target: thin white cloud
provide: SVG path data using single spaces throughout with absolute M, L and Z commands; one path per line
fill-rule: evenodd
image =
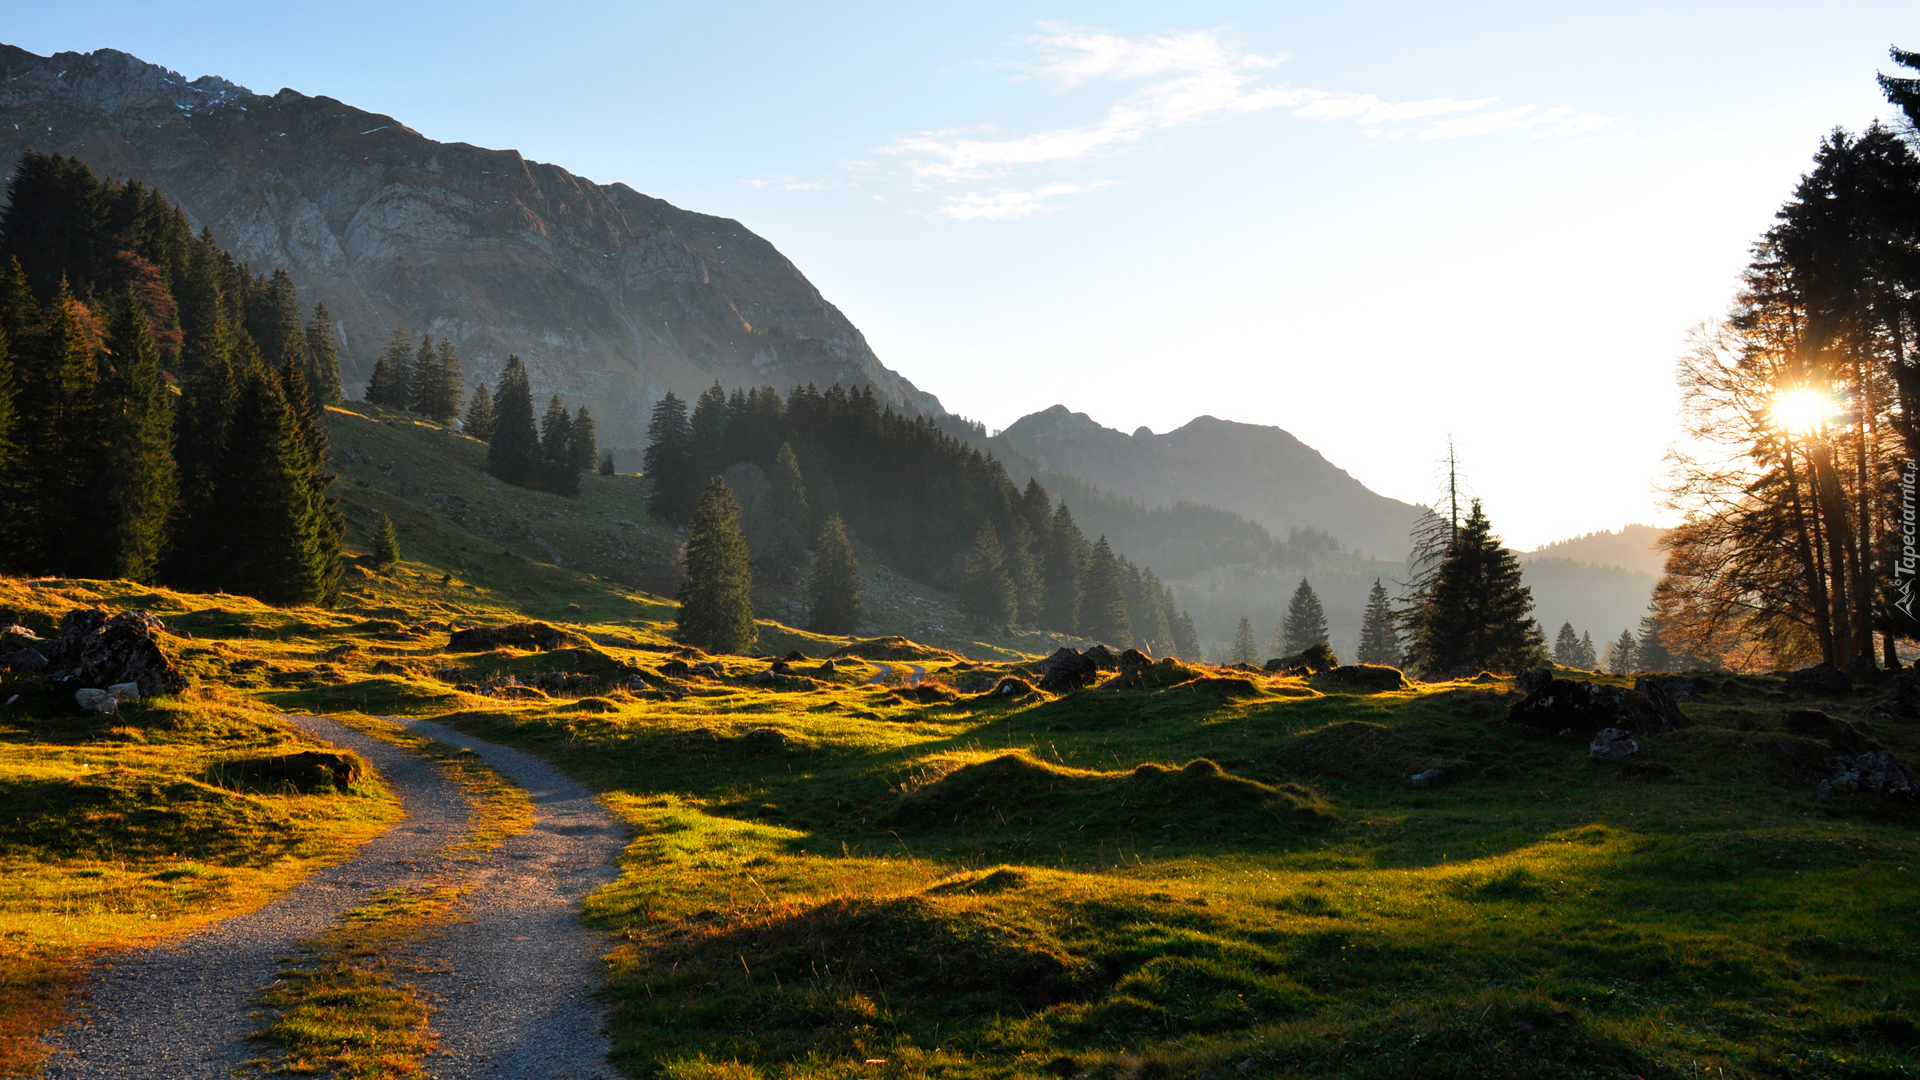
M 803 181 L 790 176 L 777 176 L 767 178 L 742 180 L 741 184 L 758 189 L 793 190 L 797 191 L 810 190 L 821 190 L 831 186 L 825 183 Z
M 1435 98 L 1391 103 L 1376 96 L 1293 87 L 1270 81 L 1270 72 L 1286 58 L 1249 53 L 1214 31 L 1170 32 L 1134 38 L 1103 31 L 1043 22 L 1040 34 L 1026 40 L 1036 53 L 1035 60 L 1015 65 L 1023 78 L 1039 77 L 1063 92 L 1099 82 L 1139 84 L 1092 122 L 1001 138 L 993 128 L 933 130 L 902 136 L 877 151 L 899 160 L 919 188 L 932 188 L 1006 176 L 1019 170 L 1088 160 L 1119 152 L 1157 132 L 1217 122 L 1257 112 L 1281 109 L 1298 118 L 1351 121 L 1376 138 L 1384 126 L 1456 114 L 1419 132 L 1424 138 L 1439 139 L 1488 135 L 1500 131 L 1528 131 L 1537 136 L 1580 134 L 1608 122 L 1607 118 L 1530 105 L 1492 112 L 1478 112 L 1498 99 Z M 1071 184 L 1055 183 L 1031 189 L 948 195 L 938 213 L 957 220 L 1011 220 L 1033 213 L 1048 199 L 1084 189 Z M 1409 129 L 1387 131 L 1391 138 Z
M 1102 181 L 1086 185 L 1053 183 L 1032 191 L 1005 190 L 986 194 L 975 192 L 945 197 L 943 206 L 936 212 L 958 221 L 979 220 L 1004 221 L 1018 219 L 1042 209 L 1046 200 L 1112 185 L 1115 181 Z

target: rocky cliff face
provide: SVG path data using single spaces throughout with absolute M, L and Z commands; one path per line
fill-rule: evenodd
M 78 156 L 104 175 L 153 184 L 259 271 L 286 266 L 308 304 L 323 299 L 338 322 L 344 383 L 356 397 L 393 327 L 454 339 L 470 381 L 493 382 L 509 351 L 526 359 L 537 393 L 592 404 L 605 444 L 642 446 L 647 411 L 668 389 L 687 397 L 710 385 L 866 384 L 899 410 L 941 414 L 939 402 L 881 364 L 857 329 L 774 247 L 735 221 L 686 211 L 618 184 L 601 185 L 510 151 L 433 141 L 393 119 L 287 89 L 266 97 L 212 76 L 191 80 L 115 50 L 40 56 L 0 44 L 0 166 L 9 170 L 27 148 Z
M 1022 418 L 989 443 L 1008 461 L 1025 460 L 1051 470 L 1075 475 L 1094 485 L 1158 507 L 1184 501 L 1230 509 L 1266 526 L 1283 540 L 1292 528 L 1317 528 L 1333 534 L 1347 547 L 1381 558 L 1400 560 L 1406 554 L 1416 507 L 1375 493 L 1282 429 L 1199 417 L 1175 431 L 1157 435 L 1144 428 L 1130 435 L 1058 406 Z

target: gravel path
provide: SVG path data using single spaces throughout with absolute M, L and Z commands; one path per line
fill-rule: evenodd
M 474 749 L 488 764 L 528 789 L 539 817 L 532 830 L 510 840 L 479 865 L 453 863 L 438 852 L 467 829 L 470 801 L 434 764 L 324 717 L 291 717 L 290 721 L 332 744 L 352 749 L 373 764 L 402 801 L 407 817 L 368 842 L 348 860 L 308 878 L 260 909 L 152 948 L 113 955 L 95 966 L 76 1020 L 50 1038 L 54 1051 L 41 1075 L 50 1078 L 230 1079 L 234 1067 L 263 1053 L 245 1038 L 258 1024 L 248 1016 L 256 990 L 272 980 L 298 941 L 316 934 L 376 891 L 425 885 L 463 872 L 472 887 L 465 904 L 472 918 L 415 947 L 421 956 L 442 961 L 449 973 L 430 977 L 422 986 L 440 997 L 433 1025 L 443 1048 L 427 1065 L 428 1077 L 610 1077 L 600 1012 L 588 994 L 598 979 L 598 941 L 572 918 L 577 899 L 615 874 L 610 862 L 626 835 L 585 790 L 537 759 L 419 721 L 402 722 L 414 733 Z
M 903 684 L 908 687 L 918 686 L 925 677 L 926 671 L 924 667 L 916 664 L 904 664 L 909 673 L 903 677 Z M 875 665 L 879 671 L 867 681 L 867 685 L 879 685 L 884 683 L 890 675 L 892 670 L 892 665 L 875 661 L 868 661 Z

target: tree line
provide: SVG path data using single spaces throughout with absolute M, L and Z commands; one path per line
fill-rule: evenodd
M 1836 128 L 1818 145 L 1812 162 L 1753 249 L 1730 313 L 1702 327 L 1678 365 L 1685 429 L 1695 450 L 1679 459 L 1669 496 L 1686 520 L 1668 536 L 1668 564 L 1654 596 L 1666 647 L 1739 668 L 1783 667 L 1816 660 L 1841 668 L 1899 667 L 1895 639 L 1916 637 L 1911 465 L 1920 453 L 1920 168 L 1912 126 L 1899 131 L 1876 122 L 1857 134 Z M 1879 76 L 1880 87 L 1910 123 L 1920 121 L 1920 79 Z M 1920 54 L 1893 49 L 1895 64 L 1920 70 Z
M 1035 478 L 1017 488 L 1000 462 L 970 447 L 929 418 L 903 416 L 880 404 L 870 388 L 798 386 L 784 397 L 771 387 L 727 392 L 717 383 L 689 404 L 670 392 L 652 410 L 643 471 L 651 479 L 650 514 L 669 525 L 693 525 L 719 477 L 733 502 L 752 572 L 774 580 L 798 580 L 827 523 L 873 547 L 900 573 L 958 595 L 970 619 L 982 629 L 1022 624 L 1196 659 L 1200 648 L 1191 620 L 1155 574 L 1115 553 L 1103 537 L 1089 543 L 1064 500 L 1056 501 Z
M 284 270 L 259 276 L 217 246 L 208 230 L 194 235 L 181 209 L 138 182 L 102 179 L 78 159 L 29 151 L 8 181 L 8 204 L 0 216 L 0 504 L 0 567 L 13 573 L 136 580 L 190 589 L 240 592 L 275 604 L 332 603 L 339 594 L 342 517 L 328 493 L 327 441 L 319 425 L 322 407 L 341 398 L 335 332 L 323 304 L 303 320 L 294 285 Z

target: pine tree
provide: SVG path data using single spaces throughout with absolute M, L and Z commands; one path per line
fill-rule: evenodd
M 1654 672 L 1665 672 L 1675 670 L 1679 665 L 1678 658 L 1663 642 L 1664 621 L 1658 616 L 1656 608 L 1650 605 L 1648 614 L 1640 620 L 1638 662 L 1641 669 Z
M 616 475 L 616 467 L 613 450 L 606 450 L 601 453 L 597 471 L 599 475 L 609 477 Z
M 678 634 L 680 641 L 716 653 L 741 653 L 753 644 L 757 636 L 750 596 L 751 573 L 746 542 L 739 525 L 739 506 L 723 480 L 714 476 L 707 484 L 691 521 L 685 556 L 686 580 L 679 593 Z
M 517 355 L 509 355 L 493 398 L 494 425 L 489 444 L 487 471 L 501 481 L 522 486 L 535 486 L 541 479 L 541 447 L 535 428 L 529 379 L 523 363 Z
M 277 368 L 291 359 L 298 362 L 304 371 L 309 369 L 307 334 L 300 315 L 296 290 L 288 271 L 283 268 L 275 270 L 270 279 L 250 292 L 246 328 L 270 368 Z
M 1594 643 L 1589 632 L 1583 632 L 1575 656 L 1575 668 L 1591 671 L 1598 670 L 1599 662 Z
M 1043 553 L 1041 571 L 1046 586 L 1046 605 L 1041 623 L 1059 633 L 1074 634 L 1080 630 L 1083 595 L 1082 577 L 1087 557 L 1085 540 L 1074 521 L 1065 501 L 1061 499 L 1050 518 L 1046 549 Z
M 338 601 L 344 569 L 341 552 L 345 537 L 345 519 L 329 489 L 335 478 L 328 470 L 328 440 L 321 425 L 322 408 L 309 392 L 303 367 L 291 358 L 279 371 L 279 383 L 293 420 L 297 439 L 304 456 L 304 483 L 314 522 L 313 540 L 307 556 L 319 584 L 319 593 L 308 602 L 330 607 Z
M 861 616 L 861 593 L 857 567 L 853 551 L 840 518 L 836 515 L 826 518 L 816 539 L 813 566 L 808 630 L 815 633 L 843 636 L 855 635 Z
M 648 511 L 655 519 L 668 524 L 680 524 L 687 520 L 692 508 L 684 503 L 683 492 L 690 469 L 689 448 L 691 434 L 685 403 L 670 391 L 653 407 L 648 429 L 649 443 L 643 456 L 643 472 L 650 483 Z
M 21 452 L 17 438 L 16 384 L 14 378 L 13 345 L 6 328 L 7 319 L 0 317 L 0 505 L 17 508 L 23 506 L 20 486 L 24 479 L 21 473 Z M 25 531 L 32 526 L 19 511 L 0 514 L 0 572 L 26 569 L 13 566 L 14 559 L 25 554 Z
M 472 395 L 466 415 L 462 422 L 462 430 L 468 436 L 484 441 L 491 440 L 495 424 L 495 417 L 492 398 L 485 383 L 481 382 L 476 387 Z
M 1045 585 L 1041 570 L 1042 551 L 1022 512 L 1009 517 L 1003 540 L 1007 572 L 1015 587 L 1018 622 L 1038 626 L 1042 622 L 1046 596 Z
M 100 459 L 85 501 L 92 522 L 85 540 L 93 555 L 88 576 L 119 578 L 152 583 L 166 544 L 176 493 L 172 408 L 146 309 L 130 292 L 118 303 L 103 353 L 97 396 Z
M 415 364 L 411 409 L 437 423 L 450 424 L 459 417 L 464 381 L 456 348 L 450 339 L 443 339 L 436 348 L 429 348 L 429 340 L 423 339 Z
M 983 630 L 1004 631 L 1017 613 L 1017 593 L 1004 567 L 1004 550 L 991 522 L 982 522 L 976 534 L 965 565 L 960 597 L 962 607 L 977 628 Z
M 368 403 L 391 408 L 405 409 L 410 407 L 413 381 L 412 350 L 405 327 L 396 327 L 391 334 L 389 342 L 376 362 L 364 395 Z
M 336 334 L 329 311 L 324 303 L 317 303 L 305 329 L 307 369 L 306 378 L 316 400 L 323 406 L 339 404 L 343 398 Z
M 1234 644 L 1228 662 L 1234 664 L 1257 665 L 1259 660 L 1252 624 L 1248 618 L 1242 617 L 1238 624 Z
M 806 544 L 812 516 L 804 480 L 797 456 L 789 443 L 783 442 L 775 455 L 768 477 L 768 489 L 764 562 L 779 579 L 789 578 L 806 561 Z
M 1081 613 L 1082 634 L 1100 642 L 1123 646 L 1133 639 L 1118 563 L 1105 537 L 1101 536 L 1096 542 L 1088 559 Z
M 1619 675 L 1629 674 L 1635 670 L 1637 659 L 1638 647 L 1630 630 L 1623 629 L 1621 636 L 1609 645 L 1607 660 L 1607 669 L 1610 674 Z
M 1580 667 L 1576 662 L 1580 656 L 1580 640 L 1570 622 L 1566 620 L 1558 632 L 1553 649 L 1553 659 L 1556 664 L 1566 667 Z
M 212 314 L 214 324 L 203 333 L 189 336 L 182 354 L 182 403 L 177 415 L 175 456 L 179 490 L 172 551 L 163 574 L 170 584 L 199 589 L 211 589 L 221 543 L 216 482 L 224 459 L 233 417 L 239 402 L 241 383 L 233 362 L 236 351 L 249 360 L 251 354 L 239 348 L 223 316 Z
M 216 482 L 220 528 L 212 531 L 219 557 L 209 561 L 214 587 L 282 606 L 322 601 L 327 591 L 324 526 L 312 503 L 306 447 L 301 446 L 299 425 L 276 376 L 258 370 L 247 377 L 234 418 L 228 444 Z
M 401 554 L 397 533 L 390 517 L 383 512 L 378 517 L 374 534 L 372 555 L 376 565 L 383 568 L 389 567 L 399 561 Z
M 577 495 L 579 491 L 579 471 L 573 456 L 572 445 L 574 441 L 572 420 L 558 394 L 552 397 L 542 422 L 540 445 L 544 488 L 548 491 L 568 496 Z
M 1202 659 L 1202 647 L 1195 624 L 1190 613 L 1182 608 L 1173 626 L 1176 655 L 1187 660 L 1198 661 Z M 1252 628 L 1249 623 L 1249 635 Z
M 408 380 L 405 385 L 405 401 L 401 407 L 426 416 L 438 381 L 438 363 L 430 335 L 424 333 L 420 344 L 414 351 L 408 371 Z
M 1327 643 L 1329 634 L 1324 608 L 1307 580 L 1303 578 L 1292 596 L 1284 625 L 1286 640 L 1286 655 L 1298 655 L 1315 643 Z
M 568 447 L 569 457 L 576 474 L 593 471 L 597 466 L 598 452 L 594 422 L 587 407 L 583 404 L 577 410 L 571 424 Z M 577 474 L 573 485 L 578 488 Z
M 1419 671 L 1436 674 L 1475 669 L 1516 671 L 1539 662 L 1544 657 L 1544 637 L 1532 616 L 1531 590 L 1523 584 L 1520 565 L 1495 536 L 1478 500 L 1473 500 L 1469 512 L 1434 573 L 1429 591 L 1422 597 L 1409 648 L 1410 660 Z
M 86 306 L 75 299 L 62 281 L 30 363 L 23 366 L 19 402 L 22 432 L 24 490 L 18 512 L 34 524 L 29 531 L 26 562 L 43 572 L 66 576 L 86 576 L 90 526 L 80 494 L 89 484 L 99 463 L 96 344 L 92 337 L 96 323 Z
M 1143 613 L 1141 618 L 1134 620 L 1136 645 L 1161 655 L 1171 655 L 1175 648 L 1172 627 L 1174 607 L 1167 599 L 1167 590 L 1150 567 L 1142 570 Z
M 1364 612 L 1357 659 L 1362 664 L 1397 666 L 1401 663 L 1399 638 L 1388 592 L 1380 580 L 1376 580 L 1370 592 L 1367 606 Z

